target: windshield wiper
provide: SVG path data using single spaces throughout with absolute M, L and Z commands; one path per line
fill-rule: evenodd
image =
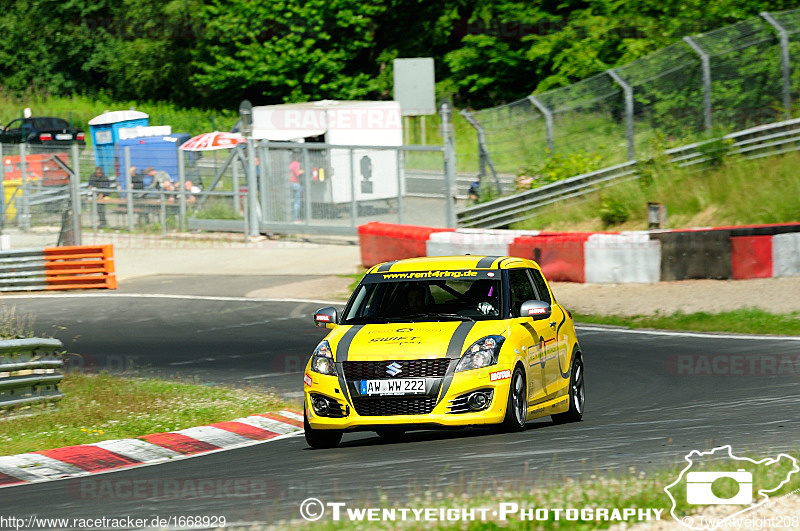
M 475 321 L 475 319 L 471 317 L 459 314 L 451 313 L 446 313 L 431 312 L 425 313 L 413 314 L 408 316 L 404 316 L 404 319 L 412 319 L 428 317 L 434 317 L 450 319 L 462 320 Z
M 391 321 L 388 318 L 375 316 L 361 316 L 348 319 L 341 324 L 374 324 L 387 323 Z

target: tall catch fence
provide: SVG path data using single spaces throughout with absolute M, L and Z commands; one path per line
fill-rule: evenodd
M 710 136 L 721 136 L 726 133 L 790 118 L 795 115 L 800 94 L 800 69 L 794 68 L 800 49 L 800 8 L 774 13 L 766 13 L 702 35 L 691 36 L 635 61 L 568 86 L 540 93 L 497 107 L 464 113 L 476 129 L 482 157 L 481 166 L 499 173 L 526 173 L 536 179 L 551 157 L 580 157 L 585 172 L 651 156 L 657 150 L 686 144 Z M 489 170 L 481 170 L 481 175 L 491 175 Z

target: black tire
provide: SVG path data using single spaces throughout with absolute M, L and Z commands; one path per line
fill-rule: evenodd
M 513 432 L 522 431 L 525 427 L 527 412 L 527 389 L 524 372 L 522 368 L 518 366 L 514 369 L 509 386 L 509 393 L 505 417 L 500 427 L 504 431 Z
M 304 410 L 304 433 L 307 444 L 311 447 L 317 449 L 326 449 L 336 447 L 340 442 L 343 434 L 343 430 L 315 430 L 310 427 Z
M 569 399 L 570 405 L 569 410 L 563 413 L 555 414 L 551 416 L 554 423 L 561 424 L 571 422 L 577 422 L 581 420 L 584 412 L 585 401 L 584 367 L 580 354 L 576 353 L 573 358 L 569 388 Z
M 378 436 L 383 440 L 387 442 L 397 442 L 402 440 L 405 433 L 405 429 L 399 428 L 382 428 L 375 430 Z

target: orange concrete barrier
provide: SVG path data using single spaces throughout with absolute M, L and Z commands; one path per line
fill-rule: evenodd
M 117 282 L 113 254 L 113 245 L 101 246 L 74 246 L 52 247 L 44 249 L 46 290 L 85 289 L 117 289 Z

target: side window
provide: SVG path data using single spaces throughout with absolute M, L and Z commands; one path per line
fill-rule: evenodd
M 538 299 L 551 305 L 552 303 L 551 297 L 545 281 L 542 275 L 539 270 L 534 269 L 529 270 L 533 280 L 534 284 L 539 295 Z
M 14 120 L 6 126 L 5 130 L 7 131 L 18 130 L 22 124 L 22 119 L 18 119 Z
M 525 269 L 510 269 L 508 274 L 511 299 L 511 317 L 520 317 L 520 308 L 523 303 L 528 300 L 532 300 L 537 298 L 528 274 Z

